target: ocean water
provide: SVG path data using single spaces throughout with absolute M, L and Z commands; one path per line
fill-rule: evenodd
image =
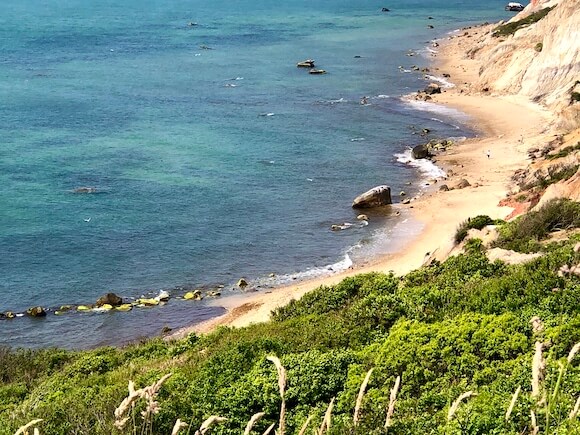
M 412 194 L 419 192 L 419 181 L 437 168 L 419 167 L 400 157 L 407 148 L 425 140 L 414 133 L 421 128 L 430 128 L 434 137 L 470 136 L 457 113 L 405 103 L 400 97 L 426 85 L 422 74 L 410 71 L 412 65 L 429 66 L 429 41 L 467 24 L 504 18 L 503 1 L 472 2 L 433 0 L 350 1 L 308 0 L 271 1 L 129 0 L 122 2 L 107 0 L 2 0 L 0 13 L 0 311 L 22 312 L 32 305 L 54 308 L 64 304 L 91 303 L 110 290 L 128 299 L 168 290 L 177 297 L 189 288 L 222 286 L 226 296 L 241 275 L 265 287 L 297 278 L 330 272 L 401 246 L 418 228 L 407 216 L 395 216 L 389 209 L 371 213 L 370 224 L 332 232 L 330 225 L 358 222 L 350 205 L 354 196 L 381 183 Z M 116 345 L 159 333 L 164 326 L 176 328 L 220 314 L 224 310 L 212 303 L 171 300 L 166 306 L 123 313 L 52 315 L 42 319 L 0 319 L 0 346 L 83 348 L 106 344 Z M 297 61 L 312 57 L 328 74 L 315 76 L 295 67 Z M 75 187 L 96 187 L 94 194 L 74 193 Z M 368 96 L 369 105 L 360 105 L 361 96 Z

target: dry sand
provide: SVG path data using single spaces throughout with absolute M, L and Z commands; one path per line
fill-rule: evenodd
M 469 85 L 477 75 L 480 66 L 476 61 L 465 58 L 464 54 L 469 47 L 470 39 L 463 37 L 454 37 L 441 44 L 439 53 L 435 56 L 434 65 L 439 71 L 435 74 L 449 73 L 457 87 L 445 90 L 432 101 L 454 108 L 468 115 L 470 123 L 480 137 L 459 143 L 437 158 L 437 164 L 452 175 L 445 181 L 439 181 L 439 185 L 444 183 L 451 187 L 464 177 L 472 186 L 463 189 L 440 192 L 436 183 L 433 190 L 402 208 L 410 208 L 415 218 L 424 224 L 424 229 L 414 240 L 410 240 L 400 252 L 373 260 L 362 266 L 355 267 L 341 273 L 277 288 L 270 291 L 234 296 L 215 302 L 229 310 L 226 314 L 203 323 L 176 331 L 167 338 L 180 338 L 191 332 L 207 332 L 221 325 L 240 327 L 268 320 L 272 310 L 289 302 L 322 285 L 333 285 L 348 276 L 371 271 L 390 272 L 404 274 L 419 267 L 431 258 L 446 259 L 453 247 L 453 235 L 458 225 L 467 218 L 486 213 L 493 218 L 505 218 L 512 212 L 511 208 L 497 205 L 510 189 L 510 179 L 514 171 L 528 164 L 526 151 L 530 148 L 545 143 L 554 136 L 549 132 L 554 121 L 551 114 L 539 106 L 520 98 L 470 94 Z

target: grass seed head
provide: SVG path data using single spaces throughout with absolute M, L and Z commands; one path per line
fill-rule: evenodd
M 256 423 L 258 421 L 266 414 L 263 412 L 259 412 L 255 414 L 254 414 L 248 422 L 245 429 L 244 434 L 245 435 L 249 435 L 253 427 Z
M 462 394 L 454 401 L 449 409 L 447 418 L 449 422 L 452 418 L 453 418 L 459 407 L 459 406 L 463 400 L 476 395 L 477 394 L 472 391 L 468 391 Z
M 171 433 L 171 435 L 177 435 L 181 429 L 187 427 L 187 424 L 178 418 L 175 423 Z
M 390 398 L 388 407 L 387 411 L 387 415 L 384 427 L 386 431 L 392 425 L 392 416 L 393 416 L 398 392 L 400 385 L 400 380 L 401 380 L 400 376 L 397 376 L 395 383 L 390 393 Z
M 34 426 L 43 421 L 43 419 L 37 419 L 33 420 L 23 426 L 22 426 L 16 431 L 15 435 L 20 435 L 27 434 L 29 429 Z
M 354 426 L 357 426 L 359 418 L 359 415 L 367 385 L 370 380 L 371 375 L 373 371 L 372 367 L 367 373 L 360 387 L 355 406 L 353 417 L 353 422 Z
M 575 344 L 570 351 L 568 356 L 567 359 L 568 363 L 570 364 L 580 349 L 580 342 L 579 342 Z

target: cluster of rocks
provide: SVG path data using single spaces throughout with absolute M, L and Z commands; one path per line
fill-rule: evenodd
M 551 151 L 555 150 L 556 148 L 564 143 L 564 138 L 562 135 L 558 135 L 558 136 L 543 146 L 541 147 L 535 147 L 528 149 L 527 153 L 529 158 L 533 160 L 547 157 Z
M 433 157 L 438 154 L 447 150 L 447 148 L 453 145 L 453 141 L 445 139 L 432 139 L 427 143 L 418 145 L 412 148 L 412 157 L 415 159 L 428 159 Z
M 25 313 L 18 313 L 11 311 L 0 312 L 0 319 L 12 319 L 19 317 L 27 316 L 37 318 L 46 317 L 48 313 L 52 311 L 56 315 L 62 315 L 70 311 L 85 312 L 129 311 L 136 307 L 140 308 L 157 306 L 166 304 L 171 297 L 169 291 L 161 290 L 157 296 L 150 298 L 142 297 L 130 302 L 124 301 L 121 297 L 114 293 L 108 293 L 98 298 L 94 304 L 78 305 L 63 305 L 55 309 L 37 306 L 27 309 Z M 217 297 L 221 296 L 221 292 L 219 288 L 204 292 L 200 289 L 188 291 L 181 297 L 177 297 L 177 299 L 190 300 L 201 300 L 205 297 Z M 246 279 L 242 278 L 237 282 L 236 286 L 243 290 L 250 286 Z
M 435 83 L 429 83 L 423 90 L 419 90 L 416 94 L 415 96 L 415 100 L 427 101 L 432 100 L 432 95 L 439 94 L 443 91 L 442 90 L 441 86 Z

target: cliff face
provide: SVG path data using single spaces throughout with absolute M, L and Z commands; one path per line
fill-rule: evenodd
M 572 92 L 580 92 L 580 11 L 580 0 L 541 1 L 531 4 L 523 11 L 512 19 L 511 23 L 529 17 L 531 13 L 550 6 L 555 6 L 547 15 L 536 22 L 520 29 L 511 35 L 495 37 L 490 32 L 479 41 L 479 45 L 469 55 L 482 60 L 479 79 L 475 86 L 479 90 L 486 88 L 493 92 L 504 94 L 520 94 L 544 105 L 558 113 L 563 127 L 571 129 L 580 126 L 580 102 L 573 101 Z

